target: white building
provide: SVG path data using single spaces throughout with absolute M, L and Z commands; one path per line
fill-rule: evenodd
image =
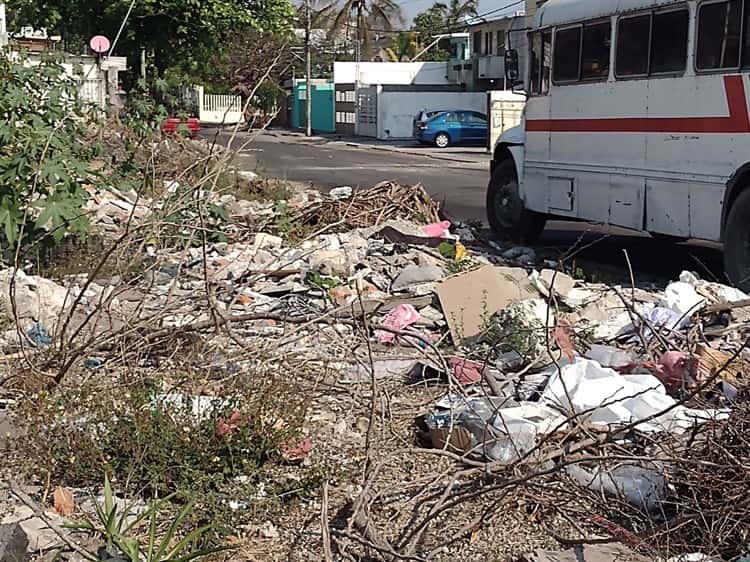
M 0 49 L 8 44 L 8 40 L 5 3 L 1 0 L 0 1 Z

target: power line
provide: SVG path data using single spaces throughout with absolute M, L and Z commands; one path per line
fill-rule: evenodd
M 470 17 L 465 24 L 457 24 L 452 27 L 446 27 L 440 32 L 445 33 L 454 33 L 482 22 L 476 21 L 484 19 L 487 16 L 492 15 L 511 8 L 525 3 L 525 0 L 517 0 L 508 4 L 480 14 Z M 372 32 L 383 33 L 391 33 L 414 32 L 414 28 L 402 29 L 396 29 L 392 28 L 388 29 L 384 28 L 376 28 L 368 27 L 368 30 Z M 356 28 L 358 27 L 345 21 L 344 26 L 348 28 Z

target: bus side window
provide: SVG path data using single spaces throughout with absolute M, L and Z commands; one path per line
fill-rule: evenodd
M 618 77 L 635 76 L 644 76 L 648 75 L 651 19 L 651 15 L 645 15 L 625 18 L 621 18 L 618 23 L 615 72 Z
M 545 95 L 549 94 L 551 77 L 552 49 L 552 31 L 546 31 L 542 33 L 542 54 L 541 77 L 541 86 L 542 94 Z
M 581 26 L 559 30 L 555 32 L 555 43 L 553 51 L 553 78 L 555 82 L 568 82 L 580 80 L 581 29 L 582 30 Z
M 611 22 L 607 22 L 585 25 L 583 29 L 582 60 L 582 64 L 581 75 L 582 79 L 606 79 L 609 75 L 609 70 L 611 43 Z
M 740 43 L 740 36 L 742 5 L 741 0 L 731 0 L 700 5 L 698 20 L 697 60 L 696 65 L 698 69 L 703 70 L 734 68 L 739 67 Z
M 551 46 L 551 32 L 546 31 L 544 32 L 534 33 L 531 38 L 531 57 L 530 80 L 530 90 L 532 95 L 545 95 L 549 94 L 550 78 Z
M 689 13 L 686 9 L 662 13 L 658 13 L 653 16 L 651 47 L 650 74 L 682 72 L 686 69 L 689 19 Z

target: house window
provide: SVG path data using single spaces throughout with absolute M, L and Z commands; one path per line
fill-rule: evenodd
M 698 27 L 697 68 L 705 70 L 727 68 L 735 68 L 739 66 L 741 17 L 742 7 L 740 0 L 729 1 L 706 4 L 699 8 Z
M 485 32 L 484 37 L 484 55 L 488 55 L 492 54 L 492 33 L 490 32 Z
M 481 54 L 481 50 L 482 46 L 481 42 L 482 40 L 482 31 L 476 31 L 473 35 L 473 44 L 472 49 L 474 54 Z
M 498 30 L 496 33 L 496 54 L 499 56 L 503 56 L 505 53 L 506 47 L 505 49 L 506 41 L 506 32 L 503 30 Z

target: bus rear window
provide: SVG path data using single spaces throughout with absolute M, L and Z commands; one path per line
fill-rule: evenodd
M 567 82 L 579 80 L 580 72 L 581 27 L 577 27 L 559 30 L 555 34 L 555 43 L 553 53 L 553 77 L 555 82 Z
M 740 45 L 740 37 L 742 6 L 740 0 L 732 0 L 721 2 L 711 3 L 700 6 L 698 20 L 697 68 L 703 70 L 730 68 L 739 67 Z
M 615 70 L 617 76 L 643 76 L 648 75 L 651 16 L 646 15 L 620 19 L 618 26 L 616 59 Z

